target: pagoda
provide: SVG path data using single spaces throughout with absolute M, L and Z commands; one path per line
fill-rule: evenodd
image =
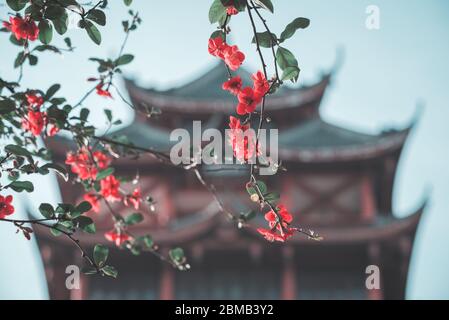
M 297 235 L 285 244 L 270 244 L 252 228 L 239 229 L 219 209 L 211 194 L 197 180 L 193 172 L 168 165 L 148 157 L 118 160 L 114 164 L 117 175 L 139 176 L 143 194 L 150 194 L 157 202 L 155 214 L 146 213 L 144 222 L 132 230 L 135 234 L 151 234 L 162 252 L 173 246 L 183 246 L 193 268 L 187 272 L 179 272 L 150 255 L 132 256 L 129 252 L 116 249 L 104 239 L 103 232 L 112 229 L 112 222 L 107 213 L 92 214 L 99 231 L 94 235 L 81 234 L 80 239 L 87 247 L 99 243 L 111 246 L 111 263 L 121 271 L 118 280 L 83 276 L 80 290 L 65 290 L 65 267 L 70 261 L 80 262 L 79 253 L 64 239 L 55 238 L 39 229 L 37 233 L 52 298 L 91 299 L 404 299 L 410 258 L 417 227 L 427 202 L 417 205 L 417 210 L 403 218 L 397 218 L 393 213 L 392 194 L 400 156 L 414 123 L 402 129 L 384 131 L 374 135 L 357 132 L 326 122 L 320 115 L 320 105 L 333 77 L 333 71 L 325 74 L 314 84 L 297 88 L 284 87 L 267 99 L 266 111 L 271 120 L 268 125 L 279 130 L 279 158 L 288 171 L 261 178 L 272 188 L 280 192 L 282 201 L 293 215 L 296 223 L 314 230 L 324 237 L 324 241 L 315 242 Z M 133 104 L 139 110 L 159 110 L 160 114 L 148 118 L 148 112 L 138 112 L 131 125 L 114 133 L 113 136 L 124 135 L 136 145 L 168 152 L 173 143 L 169 138 L 171 130 L 178 128 L 190 128 L 194 120 L 201 120 L 203 128 L 226 128 L 229 117 L 235 111 L 235 99 L 220 88 L 227 77 L 224 65 L 217 65 L 196 79 L 182 86 L 163 91 L 143 88 L 130 79 L 125 79 L 125 84 Z M 226 170 L 209 165 L 203 169 L 204 178 L 215 187 L 226 207 L 232 212 L 243 212 L 255 204 L 249 200 L 244 186 L 248 179 L 247 169 Z M 81 188 L 60 180 L 60 188 L 64 202 L 81 202 L 83 193 Z M 48 142 L 57 159 L 64 160 L 69 145 L 62 137 Z M 366 288 L 367 267 L 372 265 L 379 267 L 380 284 L 378 288 Z M 244 82 L 249 83 L 250 73 L 241 67 L 239 72 Z M 118 204 L 115 208 L 125 215 L 131 209 Z M 250 222 L 256 226 L 265 224 L 262 216 Z

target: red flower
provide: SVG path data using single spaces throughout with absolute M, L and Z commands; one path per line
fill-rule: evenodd
M 245 56 L 243 52 L 239 51 L 238 47 L 235 45 L 233 46 L 228 46 L 224 49 L 223 53 L 225 62 L 232 71 L 236 71 L 241 65 L 245 59 Z
M 95 166 L 92 162 L 89 156 L 89 151 L 85 148 L 81 148 L 77 154 L 69 153 L 67 155 L 65 163 L 71 166 L 72 172 L 78 175 L 81 180 L 95 179 L 98 172 L 97 168 Z
M 210 54 L 219 58 L 225 61 L 225 62 L 232 71 L 236 71 L 241 65 L 245 59 L 245 55 L 240 51 L 236 45 L 230 47 L 221 37 L 218 37 L 209 39 L 208 50 Z
M 71 166 L 72 172 L 78 175 L 81 180 L 86 180 L 91 179 L 95 180 L 98 172 L 98 168 L 103 169 L 107 168 L 111 161 L 109 157 L 100 151 L 94 151 L 91 158 L 90 153 L 87 148 L 84 147 L 79 150 L 77 154 L 69 153 L 67 155 L 65 163 Z
M 289 224 L 290 223 L 293 221 L 293 217 L 292 216 L 287 210 L 284 205 L 278 205 L 278 214 L 280 217 L 283 223 Z M 275 224 L 277 220 L 277 217 L 275 213 L 271 210 L 265 215 L 265 219 L 270 223 L 271 223 Z
M 51 137 L 55 135 L 59 132 L 60 129 L 54 124 L 53 125 L 52 123 L 47 126 L 47 134 L 50 138 Z
M 111 93 L 107 90 L 103 89 L 104 84 L 101 81 L 96 87 L 96 93 L 100 96 L 102 96 L 108 98 L 112 98 L 112 97 Z
M 83 196 L 84 200 L 90 203 L 92 207 L 92 211 L 96 212 L 94 213 L 99 213 L 100 209 L 99 198 L 98 196 L 92 193 L 88 193 Z
M 122 246 L 123 243 L 132 239 L 129 235 L 126 234 L 119 231 L 118 233 L 116 230 L 112 230 L 110 231 L 105 233 L 105 238 L 109 241 L 114 242 L 118 247 Z
M 114 202 L 115 201 L 120 201 L 121 199 L 120 192 L 119 194 L 120 181 L 116 179 L 113 175 L 111 175 L 101 180 L 100 184 L 101 188 L 101 194 L 106 200 Z
M 35 94 L 29 93 L 27 93 L 26 96 L 27 102 L 30 107 L 34 107 L 38 108 L 44 103 L 44 99 L 42 97 Z
M 252 77 L 254 84 L 254 90 L 258 95 L 262 97 L 269 91 L 270 87 L 270 86 L 263 72 L 259 70 L 258 72 L 252 75 Z
M 225 47 L 226 49 L 228 45 L 225 43 L 222 37 L 218 37 L 209 39 L 208 48 L 209 53 L 214 56 L 224 59 L 224 53 Z
M 230 121 L 229 125 L 230 129 L 239 129 L 243 131 L 245 131 L 249 129 L 250 125 L 248 124 L 242 125 L 240 119 L 236 118 L 237 117 L 230 116 Z
M 228 6 L 226 10 L 228 15 L 233 16 L 231 15 L 236 15 L 240 12 L 233 6 Z
M 24 130 L 29 131 L 35 136 L 39 136 L 41 133 L 46 123 L 46 117 L 45 113 L 37 111 L 29 111 L 26 117 L 22 119 L 22 127 Z
M 109 165 L 111 161 L 111 160 L 107 155 L 100 151 L 95 151 L 93 154 L 93 156 L 96 162 L 97 166 L 101 169 L 106 169 Z
M 13 197 L 10 195 L 5 197 L 0 195 L 0 219 L 4 219 L 5 217 L 10 215 L 14 213 L 15 209 L 14 208 L 11 204 L 13 200 Z
M 142 200 L 142 196 L 139 188 L 136 188 L 133 192 L 132 194 L 128 195 L 124 198 L 124 203 L 126 206 L 130 206 L 131 204 L 137 211 L 139 208 L 140 204 Z
M 29 17 L 24 18 L 18 16 L 14 17 L 10 17 L 9 22 L 3 22 L 3 26 L 8 30 L 14 34 L 17 40 L 23 39 L 33 41 L 37 39 L 39 34 L 39 30 L 35 22 Z
M 255 132 L 253 131 L 246 132 L 250 128 L 249 124 L 242 125 L 239 119 L 231 116 L 229 126 L 231 130 L 228 131 L 229 142 L 233 148 L 234 156 L 241 162 L 245 162 L 254 157 L 256 153 L 256 149 L 255 144 L 256 139 Z
M 278 211 L 278 215 L 272 210 L 268 212 L 265 216 L 265 220 L 268 222 L 271 229 L 269 230 L 261 228 L 257 229 L 258 232 L 264 236 L 267 240 L 272 242 L 275 241 L 284 242 L 290 238 L 294 233 L 298 229 L 289 227 L 289 224 L 292 222 L 293 218 L 292 216 L 282 204 L 277 207 Z M 277 220 L 279 215 L 279 221 Z
M 254 91 L 251 87 L 247 87 L 240 91 L 240 92 L 238 96 L 239 103 L 237 107 L 237 113 L 240 115 L 244 115 L 247 113 L 251 113 L 255 110 L 257 106 L 261 101 L 261 96 Z
M 223 89 L 228 91 L 235 95 L 238 95 L 241 89 L 242 85 L 242 80 L 240 76 L 236 76 L 232 78 L 224 83 L 222 87 Z
M 277 241 L 280 242 L 285 242 L 285 238 L 280 235 L 276 233 L 276 231 L 264 229 L 262 228 L 258 228 L 257 231 L 264 236 L 265 239 L 271 242 Z

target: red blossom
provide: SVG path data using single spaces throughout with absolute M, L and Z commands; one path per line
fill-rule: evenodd
M 98 167 L 98 168 L 102 169 L 106 169 L 109 165 L 111 163 L 111 159 L 107 155 L 100 151 L 96 151 L 92 153 L 95 160 Z
M 284 205 L 278 205 L 277 208 L 277 214 L 272 210 L 265 214 L 265 220 L 269 223 L 270 230 L 260 228 L 256 230 L 264 236 L 267 240 L 272 242 L 275 241 L 284 242 L 290 238 L 294 233 L 297 229 L 289 226 L 293 219 L 293 217 L 287 210 Z
M 124 198 L 124 203 L 126 206 L 130 206 L 131 204 L 137 211 L 139 208 L 140 204 L 142 201 L 142 197 L 141 193 L 140 188 L 136 188 L 133 192 L 132 194 L 128 195 Z
M 51 137 L 57 134 L 59 131 L 60 130 L 57 125 L 50 123 L 47 127 L 47 136 Z
M 32 110 L 27 113 L 27 116 L 22 119 L 22 128 L 27 131 L 29 131 L 35 136 L 39 136 L 41 133 L 46 123 L 46 115 L 44 112 L 36 111 L 32 111 Z
M 292 222 L 293 218 L 292 216 L 287 210 L 284 205 L 278 205 L 278 214 L 282 220 L 282 222 L 284 222 L 288 224 Z M 265 218 L 268 222 L 272 223 L 276 223 L 277 219 L 277 216 L 273 210 L 270 210 L 265 216 Z
M 233 16 L 231 15 L 236 15 L 240 12 L 233 6 L 228 6 L 230 7 L 227 7 L 226 11 L 228 15 Z
M 112 98 L 112 96 L 108 89 L 103 89 L 104 85 L 104 83 L 100 82 L 96 87 L 96 93 L 100 96 L 102 96 L 108 98 Z
M 3 22 L 3 26 L 8 30 L 14 34 L 17 40 L 21 40 L 21 39 L 33 41 L 37 39 L 39 34 L 39 30 L 35 22 L 29 17 L 23 18 L 19 16 L 14 17 L 10 17 L 9 22 Z
M 111 175 L 101 180 L 100 184 L 101 188 L 101 195 L 107 200 L 112 202 L 121 200 L 121 198 L 119 190 L 120 185 L 120 181 L 116 179 L 113 175 Z
M 44 102 L 44 101 L 43 97 L 37 95 L 32 93 L 27 93 L 26 96 L 27 101 L 28 105 L 29 106 L 33 108 L 40 108 L 40 107 Z
M 245 57 L 244 53 L 240 51 L 236 45 L 232 46 L 228 46 L 224 49 L 223 53 L 225 62 L 232 71 L 236 71 L 242 64 L 245 59 Z
M 115 243 L 117 247 L 123 246 L 121 245 L 124 243 L 132 239 L 130 236 L 120 231 L 117 232 L 116 230 L 112 230 L 110 231 L 105 233 L 105 237 L 107 240 Z
M 254 83 L 254 87 L 253 87 L 256 94 L 262 97 L 269 91 L 270 87 L 270 86 L 263 72 L 259 70 L 258 72 L 252 75 L 253 83 Z
M 253 158 L 256 154 L 256 150 L 255 143 L 256 137 L 254 131 L 247 131 L 250 127 L 249 124 L 242 125 L 239 119 L 231 116 L 229 126 L 231 130 L 228 131 L 229 142 L 233 148 L 234 156 L 241 162 L 245 162 Z
M 256 108 L 257 106 L 261 101 L 261 96 L 250 87 L 247 87 L 240 91 L 240 92 L 238 96 L 239 103 L 237 107 L 237 113 L 240 115 L 244 115 L 248 113 L 252 113 Z
M 228 46 L 224 41 L 222 37 L 215 37 L 217 38 L 213 38 L 209 39 L 208 48 L 209 53 L 214 56 L 224 59 L 224 49 Z
M 257 231 L 264 236 L 265 239 L 271 242 L 277 241 L 280 242 L 285 242 L 285 238 L 280 235 L 276 233 L 276 231 L 266 229 L 262 228 L 258 228 Z
M 11 203 L 12 203 L 13 199 L 14 198 L 10 195 L 5 197 L 0 195 L 0 219 L 4 219 L 5 217 L 10 215 L 14 213 L 15 210 Z
M 238 95 L 240 92 L 242 85 L 242 80 L 240 76 L 236 76 L 232 78 L 224 83 L 223 84 L 222 89 L 230 92 L 235 95 Z
M 99 169 L 106 169 L 110 163 L 111 159 L 101 151 L 97 151 L 93 152 L 91 157 L 89 150 L 85 147 L 83 147 L 75 154 L 71 152 L 67 154 L 65 163 L 71 166 L 72 172 L 78 175 L 81 180 L 86 180 L 91 179 L 95 180 Z
M 239 50 L 238 46 L 234 45 L 235 46 L 230 46 L 220 37 L 219 37 L 209 39 L 208 50 L 210 54 L 219 58 L 225 61 L 225 62 L 232 71 L 236 71 L 241 65 L 245 59 L 244 53 Z
M 100 209 L 99 198 L 100 197 L 92 193 L 88 193 L 83 196 L 84 200 L 90 203 L 92 207 L 92 211 L 96 212 L 94 213 L 99 213 Z

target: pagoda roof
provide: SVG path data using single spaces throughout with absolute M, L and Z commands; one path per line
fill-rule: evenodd
M 320 118 L 316 118 L 302 123 L 297 126 L 287 130 L 279 134 L 280 158 L 283 160 L 289 160 L 303 162 L 329 162 L 353 160 L 365 160 L 375 158 L 391 152 L 400 151 L 405 143 L 410 132 L 413 127 L 413 123 L 405 128 L 400 130 L 395 130 L 383 131 L 378 134 L 367 134 L 340 127 L 329 123 Z
M 172 89 L 159 91 L 160 90 L 142 88 L 130 79 L 125 79 L 125 85 L 133 102 L 137 106 L 143 104 L 161 109 L 163 112 L 188 113 L 207 114 L 216 113 L 229 114 L 231 110 L 235 109 L 236 101 L 235 97 L 222 89 L 222 85 L 228 78 L 226 69 L 222 64 L 218 64 L 205 73 L 186 84 Z M 285 86 L 281 87 L 278 91 L 267 99 L 266 107 L 268 111 L 273 111 L 300 107 L 312 103 L 317 109 L 331 78 L 331 74 L 324 74 L 320 80 L 312 85 L 292 88 Z M 251 73 L 244 68 L 240 68 L 235 74 L 241 76 L 245 87 L 252 84 Z
M 385 155 L 401 151 L 414 124 L 412 124 L 403 129 L 384 131 L 378 134 L 367 134 L 346 129 L 329 123 L 320 118 L 316 118 L 304 122 L 290 129 L 279 131 L 279 155 L 281 160 L 305 163 L 320 163 L 344 161 L 363 161 L 381 157 Z M 176 143 L 169 140 L 170 130 L 154 127 L 150 124 L 136 122 L 116 132 L 112 135 L 125 135 L 136 145 L 151 148 L 158 151 L 169 153 L 171 147 Z

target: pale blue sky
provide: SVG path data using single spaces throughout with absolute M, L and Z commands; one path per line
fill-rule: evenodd
M 266 14 L 274 31 L 281 32 L 287 22 L 302 15 L 311 19 L 310 28 L 298 34 L 285 45 L 298 55 L 302 71 L 301 81 L 312 82 L 323 72 L 330 69 L 335 61 L 337 48 L 344 47 L 345 61 L 323 103 L 322 112 L 326 120 L 363 131 L 374 132 L 385 127 L 407 125 L 415 114 L 417 102 L 425 102 L 426 106 L 404 152 L 395 186 L 394 201 L 396 213 L 404 215 L 414 209 L 420 202 L 426 189 L 432 188 L 430 205 L 420 226 L 413 256 L 408 293 L 408 298 L 449 298 L 449 232 L 449 196 L 449 172 L 447 168 L 449 157 L 446 140 L 449 136 L 448 117 L 449 92 L 448 88 L 449 68 L 449 2 L 445 0 L 371 0 L 274 0 L 277 15 Z M 135 53 L 136 59 L 126 70 L 127 74 L 136 78 L 143 84 L 162 88 L 180 84 L 210 67 L 216 61 L 207 54 L 207 38 L 214 28 L 208 24 L 207 13 L 210 0 L 183 1 L 179 0 L 163 1 L 134 0 L 134 6 L 140 11 L 143 21 L 141 28 L 131 36 L 126 52 Z M 95 74 L 95 63 L 85 61 L 92 56 L 114 56 L 118 51 L 121 39 L 122 1 L 110 1 L 109 27 L 103 33 L 103 46 L 99 48 L 90 42 L 82 30 L 69 31 L 78 54 L 68 54 L 61 57 L 49 53 L 41 56 L 38 68 L 25 68 L 24 84 L 29 86 L 38 83 L 40 87 L 50 86 L 56 78 L 63 84 L 62 93 L 75 100 L 88 90 L 90 85 L 84 79 Z M 251 67 L 258 66 L 254 48 L 249 46 L 251 34 L 246 16 L 237 16 L 232 23 L 232 39 L 248 56 L 247 64 Z M 97 123 L 102 121 L 102 107 L 110 107 L 129 122 L 131 118 L 129 110 L 118 100 L 106 103 L 103 99 L 93 98 L 89 102 Z M 11 55 L 5 53 L 18 50 L 7 43 L 4 33 L 0 38 L 0 75 L 7 79 L 16 78 L 18 72 L 11 69 Z M 367 5 L 376 5 L 380 8 L 381 20 L 380 30 L 372 31 L 365 28 L 366 10 Z M 0 18 L 5 19 L 7 9 L 0 6 Z

